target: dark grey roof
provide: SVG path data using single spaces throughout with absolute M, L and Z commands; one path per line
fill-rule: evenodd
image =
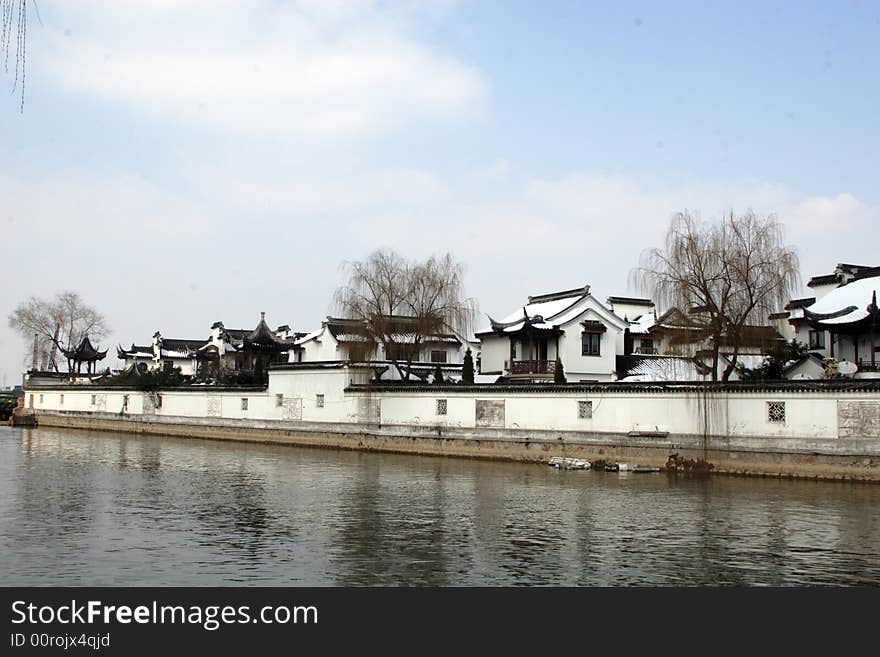
M 93 346 L 87 334 L 81 340 L 75 348 L 68 350 L 61 349 L 66 358 L 79 362 L 86 362 L 102 360 L 106 356 L 107 350 L 100 351 Z
M 606 303 L 611 305 L 615 304 L 636 305 L 643 306 L 654 307 L 654 302 L 648 299 L 624 297 L 618 296 L 612 296 L 607 298 Z
M 196 350 L 206 345 L 210 341 L 206 339 L 198 340 L 183 339 L 163 338 L 161 340 L 161 347 L 165 349 L 174 350 Z M 149 350 L 153 350 L 151 346 Z
M 584 287 L 562 291 L 536 295 L 532 295 L 528 297 L 528 304 L 539 303 L 573 297 L 589 295 L 590 286 L 588 285 L 582 286 Z
M 786 310 L 790 310 L 808 307 L 816 302 L 816 297 L 811 297 L 809 298 L 793 299 L 783 308 Z

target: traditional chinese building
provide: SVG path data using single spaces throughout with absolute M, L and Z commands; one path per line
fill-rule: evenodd
M 81 374 L 82 364 L 86 364 L 88 374 L 95 374 L 97 362 L 106 358 L 107 350 L 101 351 L 95 348 L 86 334 L 75 348 L 67 350 L 62 349 L 62 352 L 68 361 L 68 368 L 70 373 Z
M 839 360 L 846 360 L 856 364 L 860 372 L 878 372 L 878 365 L 880 314 L 877 303 L 878 289 L 880 285 L 880 273 L 874 276 L 852 280 L 831 291 L 813 304 L 803 308 L 803 318 L 811 330 L 827 334 L 827 356 Z
M 785 337 L 807 345 L 809 352 L 819 359 L 828 358 L 834 361 L 845 360 L 854 363 L 861 372 L 878 371 L 880 341 L 877 337 L 877 314 L 875 297 L 880 279 L 880 267 L 839 263 L 831 274 L 812 277 L 807 284 L 816 296 L 793 299 L 785 306 L 784 310 L 771 316 Z
M 166 338 L 158 331 L 154 334 L 152 344 L 148 346 L 131 345 L 129 349 L 117 348 L 117 356 L 129 367 L 133 364 L 143 371 L 161 369 L 169 370 L 179 368 L 184 376 L 216 377 L 221 371 L 253 371 L 259 362 L 262 370 L 275 363 L 288 362 L 295 339 L 305 334 L 293 333 L 288 325 L 283 325 L 274 330 L 270 329 L 265 319 L 265 313 L 261 313 L 261 318 L 255 329 L 228 329 L 219 321 L 212 325 L 209 337 L 205 339 L 188 339 Z
M 397 374 L 392 362 L 402 363 L 412 361 L 407 367 L 415 379 L 428 380 L 439 366 L 445 377 L 454 379 L 460 375 L 466 349 L 471 348 L 475 361 L 478 355 L 478 346 L 451 332 L 439 332 L 424 336 L 418 329 L 415 318 L 398 316 L 388 317 L 383 330 L 387 330 L 390 351 L 377 339 L 373 336 L 364 320 L 328 317 L 322 324 L 321 328 L 306 335 L 296 341 L 295 351 L 291 351 L 291 362 L 308 363 L 323 363 L 342 362 L 369 363 L 376 371 L 378 379 L 394 378 Z
M 556 359 L 561 361 L 568 381 L 613 380 L 615 376 L 616 356 L 624 351 L 624 334 L 630 324 L 590 294 L 590 285 L 579 288 L 545 294 L 529 296 L 526 304 L 497 322 L 489 316 L 489 326 L 476 333 L 481 342 L 481 374 L 498 374 L 508 380 L 553 380 Z

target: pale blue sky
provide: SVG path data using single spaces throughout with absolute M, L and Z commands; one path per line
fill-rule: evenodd
M 21 298 L 73 287 L 104 311 L 115 331 L 108 344 L 144 342 L 159 328 L 169 337 L 204 338 L 212 321 L 252 327 L 264 309 L 271 323 L 312 330 L 328 312 L 340 260 L 359 258 L 381 245 L 419 256 L 452 249 L 468 266 L 468 289 L 487 313 L 505 315 L 528 294 L 590 283 L 599 297 L 627 293 L 627 276 L 642 249 L 658 244 L 670 213 L 687 207 L 711 218 L 728 209 L 778 213 L 801 256 L 804 278 L 831 270 L 836 262 L 879 264 L 876 230 L 880 218 L 878 110 L 880 106 L 880 2 L 734 3 L 715 8 L 696 3 L 476 2 L 209 2 L 158 0 L 54 2 L 40 1 L 41 26 L 31 13 L 27 96 L 23 116 L 15 95 L 0 97 L 0 194 L 4 227 L 3 260 L 11 284 L 0 293 L 4 317 Z M 0 370 L 12 384 L 21 368 L 22 343 L 4 324 L 0 331 Z

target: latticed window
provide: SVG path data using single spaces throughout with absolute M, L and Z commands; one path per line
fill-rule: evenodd
M 771 401 L 767 403 L 767 418 L 768 422 L 779 423 L 784 423 L 786 419 L 785 408 L 785 402 L 779 401 Z
M 579 419 L 588 419 L 592 418 L 592 401 L 578 401 L 578 415 Z
M 91 405 L 96 405 L 96 395 L 91 395 Z
M 323 408 L 324 406 L 324 394 L 316 394 L 316 404 L 317 408 Z
M 276 394 L 276 404 L 275 402 L 276 407 L 282 407 L 283 405 L 283 394 Z
M 60 394 L 60 399 L 59 404 L 62 405 L 63 405 L 64 401 L 64 394 Z
M 447 415 L 448 403 L 447 405 L 448 400 L 444 399 L 437 399 L 436 402 L 436 415 Z
M 241 398 L 241 410 L 248 410 L 248 398 Z
M 587 356 L 596 356 L 600 355 L 601 333 L 585 332 L 582 335 L 582 355 Z

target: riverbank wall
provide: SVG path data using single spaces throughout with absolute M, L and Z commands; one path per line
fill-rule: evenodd
M 671 454 L 712 462 L 714 472 L 733 474 L 880 481 L 880 382 L 785 382 L 767 385 L 630 384 L 500 385 L 461 386 L 367 385 L 369 368 L 334 364 L 319 366 L 285 366 L 271 370 L 268 387 L 226 388 L 192 386 L 148 392 L 95 385 L 34 384 L 26 389 L 25 405 L 32 409 L 38 425 L 199 438 L 277 443 L 315 447 L 543 462 L 556 455 L 663 466 Z
M 213 420 L 179 417 L 120 417 L 114 414 L 46 411 L 37 414 L 39 426 L 132 433 L 136 434 L 291 445 L 307 447 L 534 462 L 545 462 L 556 455 L 599 460 L 628 462 L 663 467 L 671 454 L 694 459 L 704 458 L 713 464 L 713 473 L 744 475 L 868 481 L 880 482 L 880 446 L 845 440 L 832 445 L 788 439 L 755 440 L 739 438 L 721 441 L 711 438 L 704 449 L 702 436 L 669 436 L 663 439 L 634 437 L 626 434 L 593 434 L 551 431 L 434 429 L 429 427 L 395 426 L 366 426 L 250 420 Z

